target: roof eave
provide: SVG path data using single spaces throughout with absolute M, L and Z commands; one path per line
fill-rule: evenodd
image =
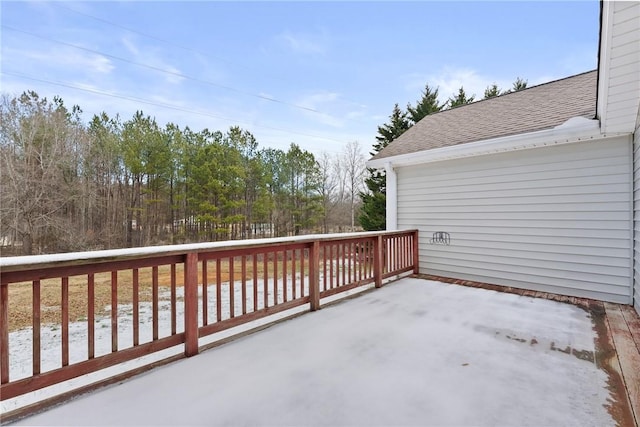
M 383 168 L 387 165 L 394 167 L 415 165 L 447 160 L 535 148 L 546 146 L 558 145 L 609 137 L 614 137 L 619 135 L 605 135 L 601 134 L 598 120 L 593 120 L 582 117 L 574 117 L 562 124 L 553 128 L 540 131 L 525 133 L 433 149 L 371 160 L 367 162 L 367 167 L 377 169 Z

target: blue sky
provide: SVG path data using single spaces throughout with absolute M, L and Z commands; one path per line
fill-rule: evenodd
M 1 91 L 14 96 L 28 89 L 50 98 L 59 94 L 67 105 L 80 105 L 85 120 L 102 111 L 129 119 L 137 109 L 155 117 L 161 127 L 170 122 L 195 129 L 225 130 L 236 124 L 253 133 L 261 146 L 286 149 L 292 141 L 313 152 L 339 153 L 348 141 L 358 141 L 367 153 L 375 140 L 377 126 L 386 122 L 394 104 L 415 103 L 426 83 L 438 88 L 443 101 L 463 84 L 467 92 L 481 98 L 485 87 L 494 82 L 507 89 L 518 76 L 527 79 L 530 86 L 597 68 L 599 5 L 597 1 L 552 2 L 77 2 L 1 2 Z

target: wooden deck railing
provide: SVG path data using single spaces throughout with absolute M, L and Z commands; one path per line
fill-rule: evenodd
M 418 272 L 417 230 L 396 232 L 378 232 L 304 236 L 289 238 L 127 249 L 121 250 L 0 259 L 0 400 L 5 400 L 178 345 L 184 345 L 183 356 L 192 356 L 200 352 L 199 338 L 308 303 L 311 311 L 320 309 L 320 299 L 370 283 L 380 288 L 383 279 L 405 272 Z M 51 351 L 53 346 L 58 353 L 56 365 L 43 366 L 43 351 Z M 13 343 L 11 337 L 30 328 L 29 343 Z M 30 368 L 13 359 L 30 351 Z

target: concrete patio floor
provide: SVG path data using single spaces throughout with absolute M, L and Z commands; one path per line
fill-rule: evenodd
M 363 295 L 281 323 L 193 357 L 169 364 L 117 385 L 104 388 L 18 422 L 18 425 L 469 425 L 552 425 L 601 426 L 616 425 L 613 397 L 608 388 L 608 374 L 597 365 L 596 334 L 588 312 L 576 306 L 548 300 L 460 286 L 414 278 L 406 278 Z

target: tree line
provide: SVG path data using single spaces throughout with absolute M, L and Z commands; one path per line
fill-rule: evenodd
M 439 95 L 438 88 L 433 88 L 427 84 L 415 106 L 408 103 L 405 111 L 396 103 L 389 118 L 389 122 L 379 126 L 377 131 L 376 142 L 373 146 L 372 156 L 378 153 L 424 117 L 447 109 L 456 108 L 476 101 L 475 94 L 468 96 L 463 86 L 459 88 L 458 92 L 450 97 L 444 103 L 438 100 Z M 359 219 L 361 226 L 366 230 L 374 231 L 386 229 L 386 175 L 384 171 L 373 169 L 368 169 L 368 175 L 365 180 L 365 189 L 360 195 L 362 203 Z M 526 89 L 527 81 L 519 77 L 513 83 L 512 88 L 505 90 L 500 89 L 495 83 L 485 88 L 483 100 Z
M 49 100 L 29 90 L 18 97 L 3 96 L 0 106 L 0 236 L 3 255 L 16 253 L 33 254 L 221 240 L 294 235 L 311 232 L 348 231 L 357 226 L 359 195 L 363 187 L 364 157 L 357 142 L 348 143 L 339 155 L 322 154 L 318 158 L 293 142 L 287 150 L 260 147 L 250 131 L 234 126 L 225 131 L 194 130 L 171 123 L 161 126 L 151 117 L 138 110 L 128 121 L 102 112 L 86 123 L 81 120 L 82 110 L 77 106 L 67 108 L 60 97 Z

